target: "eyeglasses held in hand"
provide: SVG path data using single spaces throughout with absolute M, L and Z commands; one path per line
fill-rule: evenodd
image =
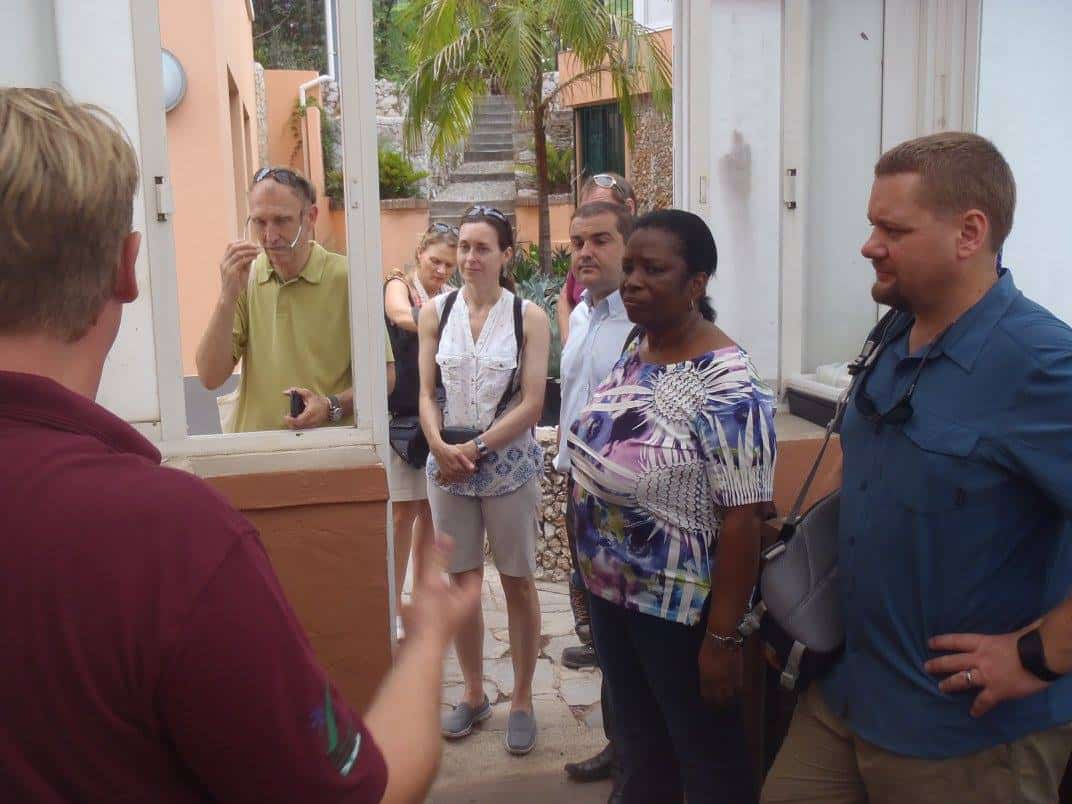
M 304 209 L 302 215 L 302 219 L 299 224 L 298 230 L 293 240 L 286 247 L 292 250 L 295 249 L 297 244 L 302 236 L 304 224 Z M 259 226 L 252 221 L 252 217 L 248 217 L 246 223 L 247 239 L 253 240 L 252 231 L 258 228 L 263 228 L 263 223 Z M 263 235 L 258 235 L 256 240 L 261 240 Z M 261 242 L 262 247 L 265 245 Z
M 509 225 L 509 221 L 505 214 L 496 208 L 478 205 L 474 205 L 467 210 L 463 216 L 463 220 L 475 217 L 480 217 L 485 216 L 497 219 Z

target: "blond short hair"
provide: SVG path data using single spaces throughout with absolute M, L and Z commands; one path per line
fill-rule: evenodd
M 942 132 L 901 143 L 882 155 L 875 166 L 875 177 L 907 173 L 918 173 L 921 178 L 920 202 L 934 211 L 941 213 L 960 213 L 977 208 L 987 216 L 990 228 L 990 245 L 995 253 L 1000 250 L 1012 227 L 1016 200 L 1015 182 L 1011 169 L 997 148 L 988 140 L 975 134 L 964 132 Z
M 86 334 L 114 289 L 116 268 L 122 241 L 130 231 L 139 170 L 135 152 L 117 120 L 98 106 L 73 102 L 61 91 L 50 89 L 0 88 L 0 333 L 46 332 L 73 341 Z

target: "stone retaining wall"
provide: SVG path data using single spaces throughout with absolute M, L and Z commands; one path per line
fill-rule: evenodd
M 565 527 L 566 476 L 555 471 L 553 463 L 558 447 L 556 427 L 543 427 L 536 430 L 537 439 L 544 450 L 544 470 L 541 483 L 542 491 L 540 514 L 540 532 L 536 544 L 537 569 L 535 578 L 552 581 L 567 581 L 572 568 Z
M 649 97 L 645 97 L 636 105 L 637 113 L 635 136 L 631 158 L 631 176 L 636 195 L 642 201 L 640 212 L 672 206 L 673 200 L 673 130 L 671 117 L 662 115 L 654 108 Z

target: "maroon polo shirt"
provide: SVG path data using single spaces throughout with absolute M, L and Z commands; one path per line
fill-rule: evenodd
M 252 525 L 196 476 L 160 466 L 160 453 L 131 427 L 91 401 L 43 377 L 0 371 L 0 802 L 373 802 L 381 800 L 388 774 L 382 755 L 358 717 L 345 705 L 317 663 Z

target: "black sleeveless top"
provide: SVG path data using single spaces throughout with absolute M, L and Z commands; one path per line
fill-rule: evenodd
M 394 416 L 418 416 L 418 397 L 419 389 L 418 334 L 404 329 L 393 323 L 385 314 L 385 324 L 395 358 L 396 383 L 393 391 L 388 398 L 388 410 Z M 384 294 L 388 283 L 392 281 L 403 281 L 412 302 L 412 295 L 410 286 L 400 274 L 394 274 L 384 283 Z

